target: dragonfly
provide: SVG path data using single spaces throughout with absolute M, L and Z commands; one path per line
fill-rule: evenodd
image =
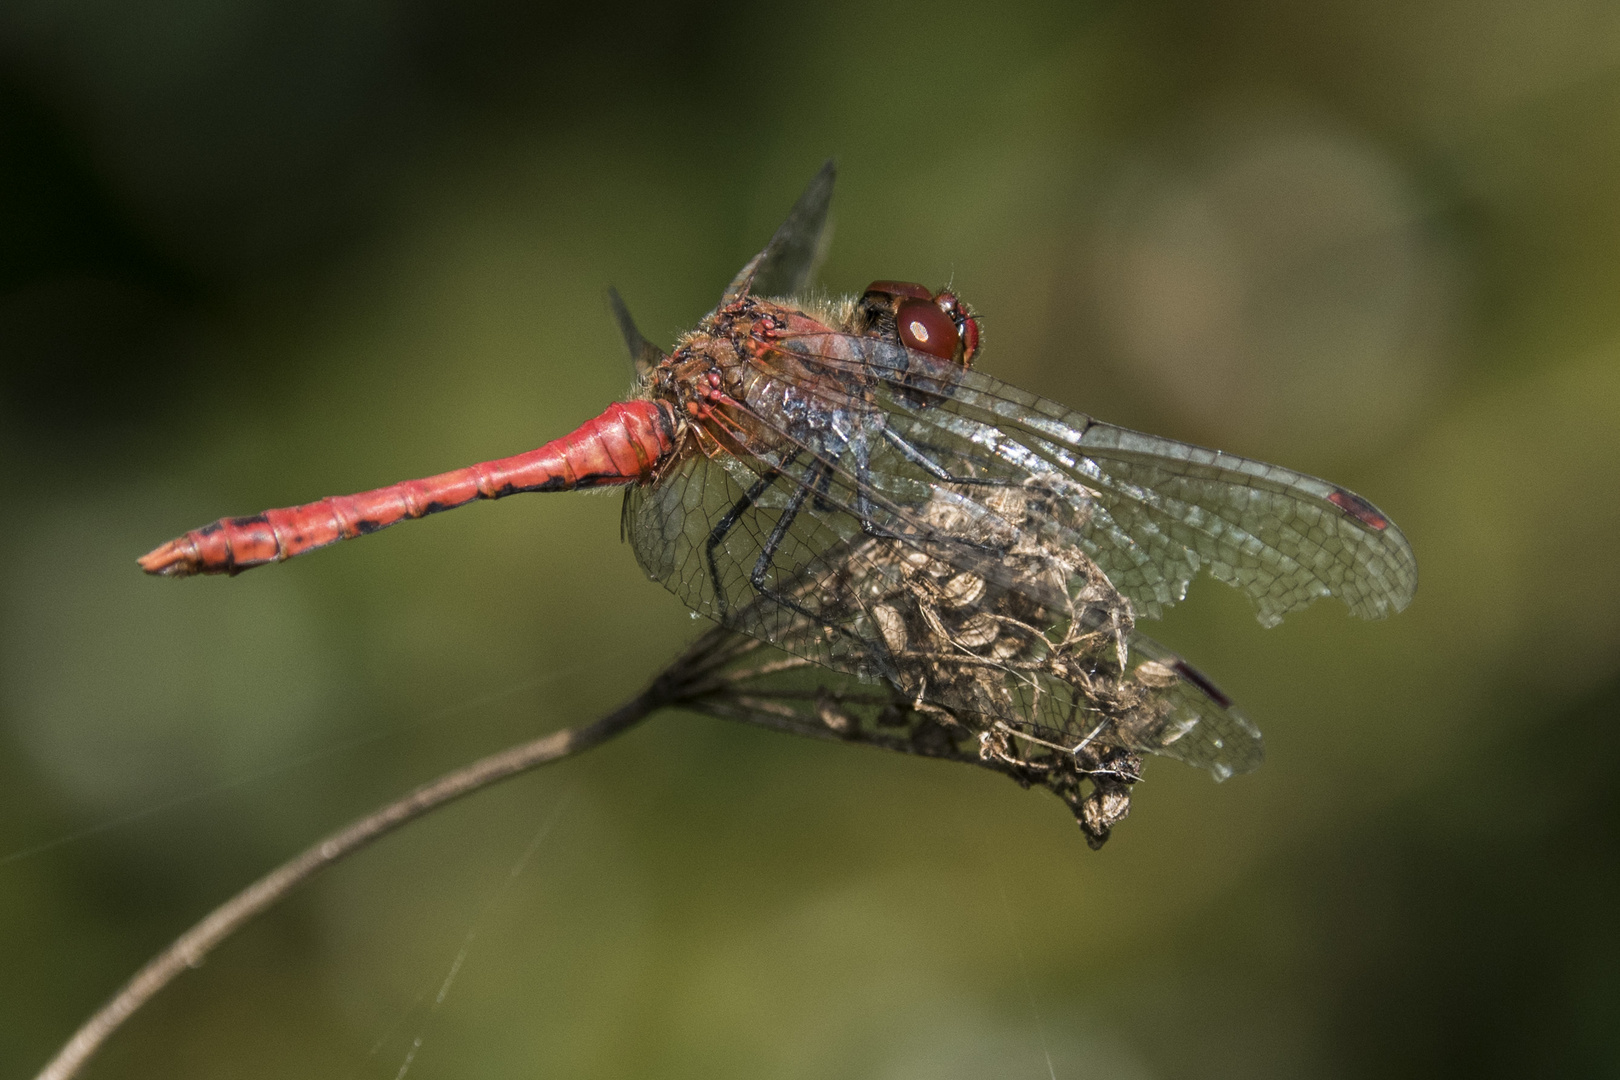
M 667 352 L 643 337 L 616 291 L 609 296 L 636 366 L 637 391 L 562 437 L 529 452 L 379 489 L 215 522 L 165 543 L 139 560 L 156 575 L 231 574 L 482 499 L 614 485 L 626 487 L 621 529 L 642 568 L 698 613 L 828 670 L 875 683 L 1010 766 L 1134 780 L 1142 753 L 1169 756 L 1224 778 L 1256 768 L 1264 756 L 1261 732 L 1213 681 L 1137 627 L 1183 598 L 1200 569 L 1245 593 L 1265 626 L 1322 597 L 1338 597 L 1355 617 L 1378 618 L 1407 607 L 1416 589 L 1416 557 L 1402 532 L 1369 501 L 1343 487 L 1285 468 L 1111 425 L 1001 382 L 976 368 L 983 342 L 979 315 L 953 291 L 885 278 L 846 299 L 817 299 L 804 293 L 824 248 L 835 169 L 830 160 L 813 179 L 766 246 L 738 272 L 714 308 Z

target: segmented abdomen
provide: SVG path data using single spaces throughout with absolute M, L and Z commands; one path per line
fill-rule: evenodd
M 224 519 L 176 538 L 138 560 L 145 572 L 169 576 L 238 572 L 251 567 L 281 560 L 342 540 L 368 534 L 403 520 L 417 518 L 481 499 L 496 499 L 520 492 L 553 491 L 645 481 L 674 449 L 676 426 L 671 408 L 658 402 L 640 400 L 615 404 L 568 435 L 526 453 L 352 495 L 331 497 L 296 507 L 269 510 L 256 515 Z

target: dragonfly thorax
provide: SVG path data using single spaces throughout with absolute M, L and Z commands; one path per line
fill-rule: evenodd
M 873 413 L 870 341 L 849 333 L 852 300 L 826 308 L 767 300 L 744 295 L 714 310 L 650 372 L 647 395 L 670 404 L 687 425 L 694 448 L 710 457 L 720 451 L 770 456 L 786 442 L 824 452 L 847 437 L 850 412 Z

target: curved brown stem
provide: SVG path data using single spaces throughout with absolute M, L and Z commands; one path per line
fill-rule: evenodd
M 501 751 L 436 779 L 330 835 L 256 881 L 201 920 L 143 967 L 118 993 L 84 1023 L 35 1080 L 65 1080 L 76 1075 L 112 1033 L 151 998 L 186 969 L 199 966 L 207 955 L 230 935 L 319 872 L 423 814 L 497 782 L 591 748 L 627 730 L 654 711 L 681 698 L 680 661 L 642 693 L 589 725 L 560 731 Z
M 70 1080 L 125 1021 L 183 971 L 196 966 L 225 939 L 317 873 L 403 825 L 443 805 L 538 766 L 565 758 L 610 740 L 664 706 L 676 706 L 791 733 L 976 764 L 1012 775 L 1020 784 L 1043 783 L 1073 803 L 1078 800 L 1074 785 L 1052 775 L 1031 775 L 1026 763 L 983 755 L 962 724 L 938 706 L 919 714 L 906 696 L 891 688 L 866 684 L 771 649 L 758 640 L 717 627 L 704 634 L 641 693 L 588 726 L 564 730 L 497 753 L 449 773 L 337 831 L 275 869 L 214 910 L 154 958 L 76 1032 L 35 1080 Z

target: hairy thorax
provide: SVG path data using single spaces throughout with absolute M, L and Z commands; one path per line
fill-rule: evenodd
M 842 414 L 874 412 L 874 361 L 898 349 L 854 324 L 855 301 L 847 299 L 825 305 L 742 296 L 718 308 L 680 339 L 674 351 L 653 367 L 643 392 L 652 399 L 670 402 L 683 425 L 683 454 L 728 452 L 768 456 L 788 443 L 815 448 L 824 446 Z

